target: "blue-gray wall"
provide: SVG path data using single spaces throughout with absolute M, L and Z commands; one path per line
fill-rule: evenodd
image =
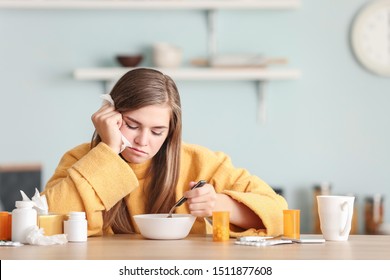
M 294 10 L 272 11 L 257 10 L 247 11 L 219 11 L 217 18 L 218 51 L 225 53 L 255 52 L 270 56 L 289 57 L 289 67 L 300 69 L 303 74 L 301 79 L 294 81 L 280 81 L 267 83 L 267 123 L 259 124 L 256 119 L 256 88 L 254 83 L 230 81 L 218 82 L 199 82 L 179 81 L 184 113 L 184 140 L 228 153 L 237 167 L 244 167 L 274 186 L 283 186 L 290 208 L 300 208 L 302 212 L 302 231 L 311 231 L 312 185 L 327 180 L 333 184 L 333 192 L 338 194 L 355 193 L 359 207 L 359 219 L 363 216 L 362 207 L 365 196 L 380 192 L 385 195 L 386 210 L 385 219 L 390 221 L 390 130 L 390 79 L 373 75 L 362 68 L 355 59 L 349 43 L 349 30 L 354 16 L 365 0 L 324 1 L 320 0 L 302 1 L 301 8 Z M 90 117 L 100 106 L 99 94 L 103 93 L 102 83 L 77 81 L 72 78 L 72 72 L 77 68 L 107 66 L 116 66 L 115 54 L 126 52 L 144 52 L 147 57 L 142 65 L 151 66 L 150 49 L 153 42 L 164 41 L 178 45 L 184 49 L 184 59 L 187 64 L 192 58 L 207 55 L 206 14 L 200 11 L 146 11 L 18 10 L 0 10 L 0 164 L 32 162 L 40 162 L 44 165 L 43 182 L 48 180 L 63 153 L 77 144 L 90 140 L 93 130 Z

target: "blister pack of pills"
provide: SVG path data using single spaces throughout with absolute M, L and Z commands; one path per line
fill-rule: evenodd
M 0 246 L 13 247 L 19 247 L 25 245 L 20 242 L 9 241 L 5 241 L 1 240 L 0 242 Z
M 261 247 L 266 246 L 270 246 L 284 244 L 289 244 L 294 243 L 290 240 L 274 239 L 274 237 L 270 237 L 252 236 L 246 236 L 244 237 L 238 237 L 235 242 L 235 244 L 239 245 L 252 246 Z

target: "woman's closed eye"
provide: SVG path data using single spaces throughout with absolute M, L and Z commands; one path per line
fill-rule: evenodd
M 151 131 L 153 135 L 158 136 L 163 136 L 164 132 L 164 130 L 158 129 L 153 130 L 153 128 Z M 135 130 L 139 128 L 139 127 L 140 126 L 136 125 L 129 124 L 125 122 L 126 127 L 132 130 Z
M 163 135 L 163 131 L 153 131 L 152 129 L 152 134 L 158 136 L 162 136 Z
M 129 125 L 129 124 L 125 122 L 125 125 L 130 129 L 134 130 L 138 128 L 138 126 L 136 125 Z

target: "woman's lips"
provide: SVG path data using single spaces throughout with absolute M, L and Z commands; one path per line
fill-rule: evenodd
M 137 149 L 133 147 L 131 148 L 130 149 L 137 153 L 142 154 L 147 154 L 147 153 L 141 150 Z

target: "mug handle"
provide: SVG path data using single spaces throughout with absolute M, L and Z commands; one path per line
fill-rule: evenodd
M 341 204 L 341 208 L 343 212 L 344 210 L 344 208 L 347 207 L 347 212 L 348 210 L 347 216 L 347 220 L 344 226 L 344 228 L 345 229 L 341 230 L 340 235 L 343 236 L 348 232 L 346 232 L 347 230 L 347 226 L 351 223 L 352 215 L 349 214 L 350 210 L 348 206 L 348 202 L 346 201 L 345 201 Z

